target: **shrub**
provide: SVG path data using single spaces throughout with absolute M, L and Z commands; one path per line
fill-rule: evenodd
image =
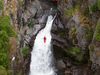
M 69 47 L 67 54 L 68 52 L 68 55 L 72 57 L 75 61 L 74 63 L 77 64 L 81 64 L 83 62 L 83 58 L 84 58 L 83 54 L 80 48 L 78 47 L 71 47 L 70 49 Z
M 16 35 L 13 28 L 10 23 L 10 17 L 8 16 L 0 16 L 0 31 L 5 31 L 9 37 L 14 36 Z
M 79 54 L 81 52 L 80 48 L 76 47 L 71 47 L 73 48 L 70 48 L 69 52 L 73 55 L 75 56 Z
M 22 53 L 24 57 L 28 57 L 27 56 L 29 52 L 29 47 L 26 47 L 22 48 Z
M 10 17 L 8 16 L 0 16 L 0 66 L 1 64 L 4 68 L 8 69 L 9 61 L 8 53 L 9 51 L 9 38 L 16 35 L 13 29 L 13 28 L 10 23 Z M 0 75 L 1 75 L 1 74 L 0 73 Z

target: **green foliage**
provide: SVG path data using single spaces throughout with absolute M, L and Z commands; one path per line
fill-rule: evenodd
M 89 14 L 89 8 L 88 7 L 83 10 L 83 14 L 86 16 L 89 16 L 90 12 Z
M 24 0 L 17 0 L 19 1 L 19 5 L 22 6 L 24 2 Z
M 66 32 L 66 31 L 62 29 L 58 29 L 58 32 L 55 33 L 58 34 L 63 38 L 65 38 Z
M 9 37 L 14 36 L 16 35 L 13 29 L 13 28 L 10 23 L 10 17 L 8 16 L 0 16 L 0 31 L 5 31 Z
M 7 71 L 5 67 L 1 66 L 0 67 L 0 75 L 7 75 Z
M 96 38 L 95 36 L 96 41 L 100 41 L 100 33 L 96 33 Z
M 8 68 L 8 64 L 9 60 L 8 62 L 8 57 L 6 52 L 2 52 L 4 53 L 0 53 L 0 65 L 1 65 L 6 68 Z
M 8 70 L 4 67 L 1 65 L 0 66 L 0 75 L 12 75 L 13 74 L 13 70 Z
M 64 12 L 64 13 L 66 16 L 67 17 L 71 17 L 73 15 L 74 9 L 72 8 L 68 9 L 67 8 Z
M 77 61 L 74 63 L 79 63 L 83 61 L 83 55 L 80 48 L 76 47 L 73 47 L 68 49 L 69 56 L 70 56 L 75 60 Z
M 99 20 L 96 27 L 95 33 L 95 37 L 94 37 L 96 41 L 100 41 L 100 20 Z
M 64 11 L 64 15 L 69 18 L 73 16 L 76 12 L 79 12 L 80 7 L 81 6 L 77 5 L 74 7 L 69 8 Z
M 98 9 L 100 10 L 100 0 L 97 0 Z
M 93 12 L 97 11 L 97 3 L 96 3 L 92 5 L 91 5 L 89 9 L 91 9 L 89 10 Z
M 86 31 L 85 35 L 85 39 L 86 37 L 87 41 L 91 41 L 93 37 L 93 31 L 91 27 L 87 28 L 85 28 L 85 33 Z
M 8 69 L 9 61 L 8 55 L 9 47 L 9 38 L 16 35 L 15 34 L 15 33 L 10 23 L 10 19 L 9 16 L 0 16 L 0 66 L 1 64 L 4 68 Z M 4 75 L 2 74 L 0 74 L 0 75 Z
M 91 60 L 93 57 L 94 52 L 95 54 L 95 47 L 96 49 L 95 43 L 92 43 L 88 46 L 89 50 L 89 56 L 90 58 L 89 63 L 92 63 L 92 60 Z M 91 57 L 92 57 L 92 58 L 91 59 Z
M 28 57 L 27 56 L 29 52 L 29 47 L 26 47 L 22 48 L 22 53 L 24 57 Z
M 8 36 L 6 32 L 2 30 L 1 32 L 0 30 L 0 48 L 4 53 L 4 50 L 7 50 L 7 47 L 6 48 L 5 45 L 7 46 L 8 45 Z
M 0 10 L 4 9 L 3 8 L 3 0 L 0 0 Z
M 89 7 L 91 13 L 92 12 L 97 12 L 95 11 L 100 10 L 100 0 L 97 0 L 96 3 L 95 3 Z
M 80 48 L 76 47 L 71 47 L 73 48 L 70 48 L 69 52 L 73 55 L 75 56 L 80 53 L 81 49 L 80 51 Z
M 29 27 L 32 28 L 34 24 L 34 19 L 29 19 L 28 24 Z
M 73 40 L 76 36 L 76 28 L 74 27 L 73 26 L 69 32 L 71 36 L 72 38 L 73 36 Z

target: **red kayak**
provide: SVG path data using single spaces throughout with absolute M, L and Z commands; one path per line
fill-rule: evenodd
M 44 35 L 44 43 L 46 43 L 46 37 Z

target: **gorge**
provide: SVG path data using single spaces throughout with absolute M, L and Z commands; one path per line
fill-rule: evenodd
M 53 75 L 57 74 L 58 75 L 99 75 L 100 73 L 100 0 L 0 0 L 0 75 L 33 75 L 32 67 L 31 67 L 33 62 L 34 63 L 33 67 L 35 65 L 42 69 L 35 70 L 37 68 L 33 69 L 38 74 L 37 72 L 46 70 L 48 73 L 52 72 Z M 43 47 L 44 48 L 49 48 L 47 47 L 43 46 L 47 44 L 48 37 L 46 37 L 47 33 L 42 35 L 44 36 L 42 37 L 38 36 L 43 34 L 39 33 L 43 31 L 47 25 L 47 21 L 48 15 L 50 19 L 50 13 L 54 18 L 54 16 L 56 12 L 56 17 L 52 24 L 52 27 L 46 27 L 46 31 L 49 28 L 51 38 L 50 38 L 48 43 L 51 47 L 50 48 L 51 48 L 47 53 L 44 49 L 35 51 L 36 46 L 38 49 Z M 42 39 L 42 42 L 36 42 L 37 36 L 39 40 Z M 46 56 L 41 55 L 45 55 L 41 52 L 45 52 Z M 43 65 L 42 59 L 46 64 Z M 43 67 L 37 66 L 42 64 Z M 50 67 L 46 66 L 47 64 L 51 66 Z M 52 8 L 52 12 L 50 12 L 51 7 Z M 40 45 L 37 47 L 36 43 Z M 48 74 L 45 71 L 46 75 Z M 43 72 L 39 73 L 43 74 Z M 49 70 L 45 69 L 48 68 Z M 36 60 L 39 59 L 41 60 Z

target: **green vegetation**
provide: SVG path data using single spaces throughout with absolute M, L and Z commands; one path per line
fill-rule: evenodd
M 8 52 L 9 54 L 9 38 L 16 35 L 10 23 L 10 17 L 8 16 L 0 16 L 0 66 L 4 67 L 2 68 L 8 69 L 9 61 Z M 2 73 L 2 69 L 1 71 L 0 69 L 0 73 Z M 5 74 L 0 74 L 1 75 L 7 75 Z M 4 71 L 4 70 L 3 69 L 3 71 Z M 0 68 L 1 69 L 1 67 Z
M 29 19 L 28 24 L 29 27 L 32 28 L 34 24 L 34 19 Z
M 73 15 L 74 9 L 72 8 L 68 9 L 67 8 L 64 12 L 64 13 L 67 17 L 71 17 Z
M 1 16 L 0 19 L 0 31 L 2 34 L 2 31 L 6 33 L 6 36 L 13 37 L 11 36 L 16 36 L 16 34 L 13 29 L 13 28 L 10 23 L 10 17 L 8 16 Z
M 0 66 L 0 75 L 7 75 L 7 70 L 2 66 Z
M 97 41 L 100 41 L 100 19 L 97 24 L 94 36 L 96 36 L 93 38 Z
M 86 15 L 88 18 L 89 14 L 90 16 L 89 9 L 87 6 L 84 10 L 81 10 L 85 17 Z
M 79 11 L 80 6 L 78 5 L 77 5 L 74 7 L 69 8 L 64 11 L 64 15 L 69 18 L 73 16 L 76 12 L 80 12 Z
M 94 4 L 89 7 L 91 13 L 92 12 L 97 12 L 95 11 L 100 10 L 100 0 L 97 0 Z
M 80 48 L 76 47 L 71 47 L 73 48 L 70 48 L 69 52 L 73 55 L 75 56 L 80 53 L 81 49 L 80 51 Z
M 100 10 L 100 0 L 97 0 L 98 9 Z
M 91 44 L 89 46 L 89 52 L 93 52 L 95 47 L 95 45 Z
M 97 3 L 96 1 L 96 3 L 90 6 L 90 11 L 95 12 L 98 10 Z
M 85 35 L 85 39 L 86 37 L 87 41 L 91 41 L 93 37 L 93 31 L 91 27 L 87 28 L 85 28 L 85 33 L 86 31 Z
M 60 28 L 58 32 L 55 33 L 58 34 L 63 38 L 65 38 L 66 32 L 65 34 L 66 31 L 61 29 Z
M 28 57 L 27 56 L 29 52 L 29 47 L 25 46 L 27 47 L 22 48 L 22 53 L 24 57 Z
M 13 70 L 12 72 L 12 70 L 7 70 L 5 67 L 1 66 L 0 67 L 0 75 L 12 75 Z
M 73 47 L 68 49 L 69 56 L 70 56 L 75 60 L 76 60 L 75 64 L 77 62 L 78 63 L 82 62 L 83 58 L 83 55 L 80 48 L 76 47 Z
M 69 32 L 69 36 L 70 34 L 72 38 L 75 39 L 76 35 L 76 28 L 74 27 L 72 27 Z
M 4 9 L 3 8 L 3 0 L 0 0 L 0 10 Z
M 71 41 L 72 39 L 72 44 L 75 45 L 77 44 L 77 40 L 76 35 L 77 35 L 77 31 L 74 25 L 70 30 L 69 33 L 69 37 Z
M 24 2 L 24 0 L 17 0 L 19 1 L 19 5 L 22 6 Z

